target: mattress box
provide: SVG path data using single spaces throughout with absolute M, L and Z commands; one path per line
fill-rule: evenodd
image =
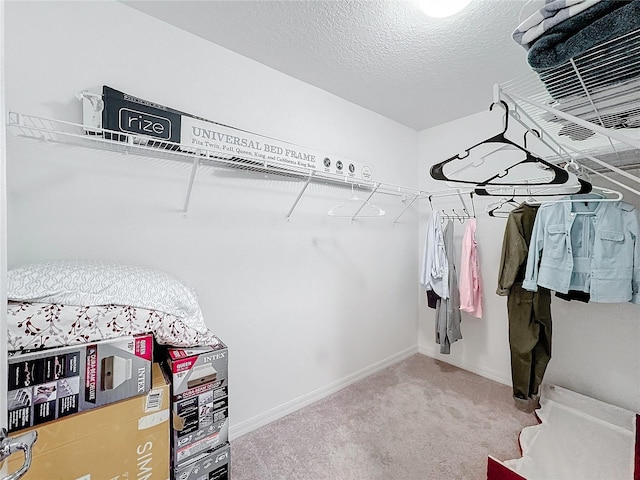
M 163 360 L 165 370 L 171 379 L 173 428 L 172 443 L 172 460 L 174 467 L 180 465 L 205 451 L 219 447 L 228 441 L 228 348 L 221 340 L 217 345 L 185 348 L 163 347 L 164 351 L 159 355 Z
M 186 348 L 167 348 L 164 354 L 164 362 L 171 377 L 172 393 L 174 397 L 200 386 L 211 384 L 209 388 L 216 389 L 228 386 L 228 348 L 222 341 L 212 346 L 202 346 Z
M 174 475 L 173 480 L 229 480 L 230 476 L 231 448 L 228 442 L 214 450 L 208 450 L 186 462 L 181 466 L 174 470 Z
M 32 465 L 22 480 L 82 480 L 105 479 L 167 480 L 170 475 L 170 384 L 159 364 L 153 364 L 151 389 L 146 394 L 91 410 L 27 430 L 23 433 L 37 431 L 37 440 L 34 445 Z M 9 457 L 8 472 L 14 472 L 20 468 L 24 457 L 18 453 Z
M 195 388 L 173 397 L 172 404 L 173 418 L 172 459 L 173 465 L 180 466 L 185 463 L 191 463 L 192 458 L 205 452 L 222 446 L 229 440 L 228 433 L 229 424 L 228 417 L 228 390 L 226 386 L 214 389 L 211 383 Z
M 74 414 L 146 393 L 151 385 L 151 369 L 153 353 L 153 336 L 148 335 L 128 336 L 92 343 L 27 352 L 16 352 L 8 357 L 8 381 L 7 385 L 8 431 L 12 432 L 38 425 Z

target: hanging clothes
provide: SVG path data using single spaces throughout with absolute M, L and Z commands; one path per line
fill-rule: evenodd
M 482 291 L 476 237 L 476 219 L 472 218 L 468 220 L 462 242 L 462 248 L 460 264 L 460 277 L 459 282 L 460 304 L 460 309 L 478 318 L 482 318 Z
M 444 239 L 444 244 L 448 266 L 448 274 L 447 278 L 449 297 L 440 299 L 437 304 L 436 311 L 436 322 L 435 327 L 436 343 L 440 344 L 440 353 L 445 354 L 449 354 L 451 344 L 462 338 L 460 326 L 461 322 L 460 303 L 458 289 L 456 270 L 454 262 L 453 227 L 453 223 L 450 219 L 446 224 L 443 235 Z
M 448 278 L 448 265 L 441 224 L 441 219 L 439 211 L 434 211 L 431 216 L 427 224 L 426 230 L 423 262 L 421 274 L 421 283 L 426 291 L 432 290 L 439 298 L 445 299 L 449 297 Z
M 497 295 L 508 296 L 507 301 L 513 396 L 518 405 L 530 409 L 535 405 L 544 374 L 551 357 L 552 332 L 551 303 L 551 293 L 548 289 L 540 287 L 535 293 L 522 288 L 531 237 L 538 208 L 525 203 L 513 210 L 508 216 L 503 240 L 498 281 Z
M 534 223 L 523 288 L 535 292 L 539 285 L 566 295 L 570 291 L 588 292 L 591 302 L 613 303 L 622 302 L 640 303 L 640 220 L 635 206 L 622 202 L 589 202 L 591 195 L 586 193 L 584 202 L 565 202 L 542 205 Z

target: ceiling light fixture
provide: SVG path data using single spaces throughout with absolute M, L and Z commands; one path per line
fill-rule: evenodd
M 420 0 L 420 6 L 426 15 L 436 18 L 443 18 L 451 16 L 463 10 L 472 0 Z

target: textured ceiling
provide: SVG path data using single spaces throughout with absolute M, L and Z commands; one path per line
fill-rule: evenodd
M 525 51 L 511 40 L 511 33 L 521 18 L 525 18 L 543 1 L 505 0 L 474 0 L 463 12 L 446 19 L 432 19 L 423 14 L 416 0 L 314 1 L 226 1 L 122 0 L 125 4 L 173 25 L 417 130 L 443 123 L 486 109 L 491 101 L 493 84 L 519 77 L 529 71 Z

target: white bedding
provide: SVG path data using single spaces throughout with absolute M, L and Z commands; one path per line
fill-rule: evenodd
M 203 331 L 195 329 L 178 317 L 160 311 L 120 305 L 78 306 L 49 303 L 10 302 L 8 304 L 8 350 L 16 350 L 49 348 L 97 341 L 116 337 L 146 333 L 153 333 L 159 344 L 187 347 L 192 346 L 218 344 L 219 340 L 209 330 Z
M 46 260 L 11 269 L 7 275 L 8 321 L 8 345 L 10 350 L 48 348 L 143 333 L 153 333 L 158 343 L 182 347 L 217 344 L 218 340 L 205 324 L 194 288 L 170 274 L 147 267 L 99 260 Z
M 557 386 L 543 385 L 540 409 L 536 411 L 541 424 L 523 429 L 520 436 L 520 442 L 523 454 L 521 458 L 502 462 L 527 480 L 629 480 L 633 478 L 635 445 L 635 413 L 585 396 Z

